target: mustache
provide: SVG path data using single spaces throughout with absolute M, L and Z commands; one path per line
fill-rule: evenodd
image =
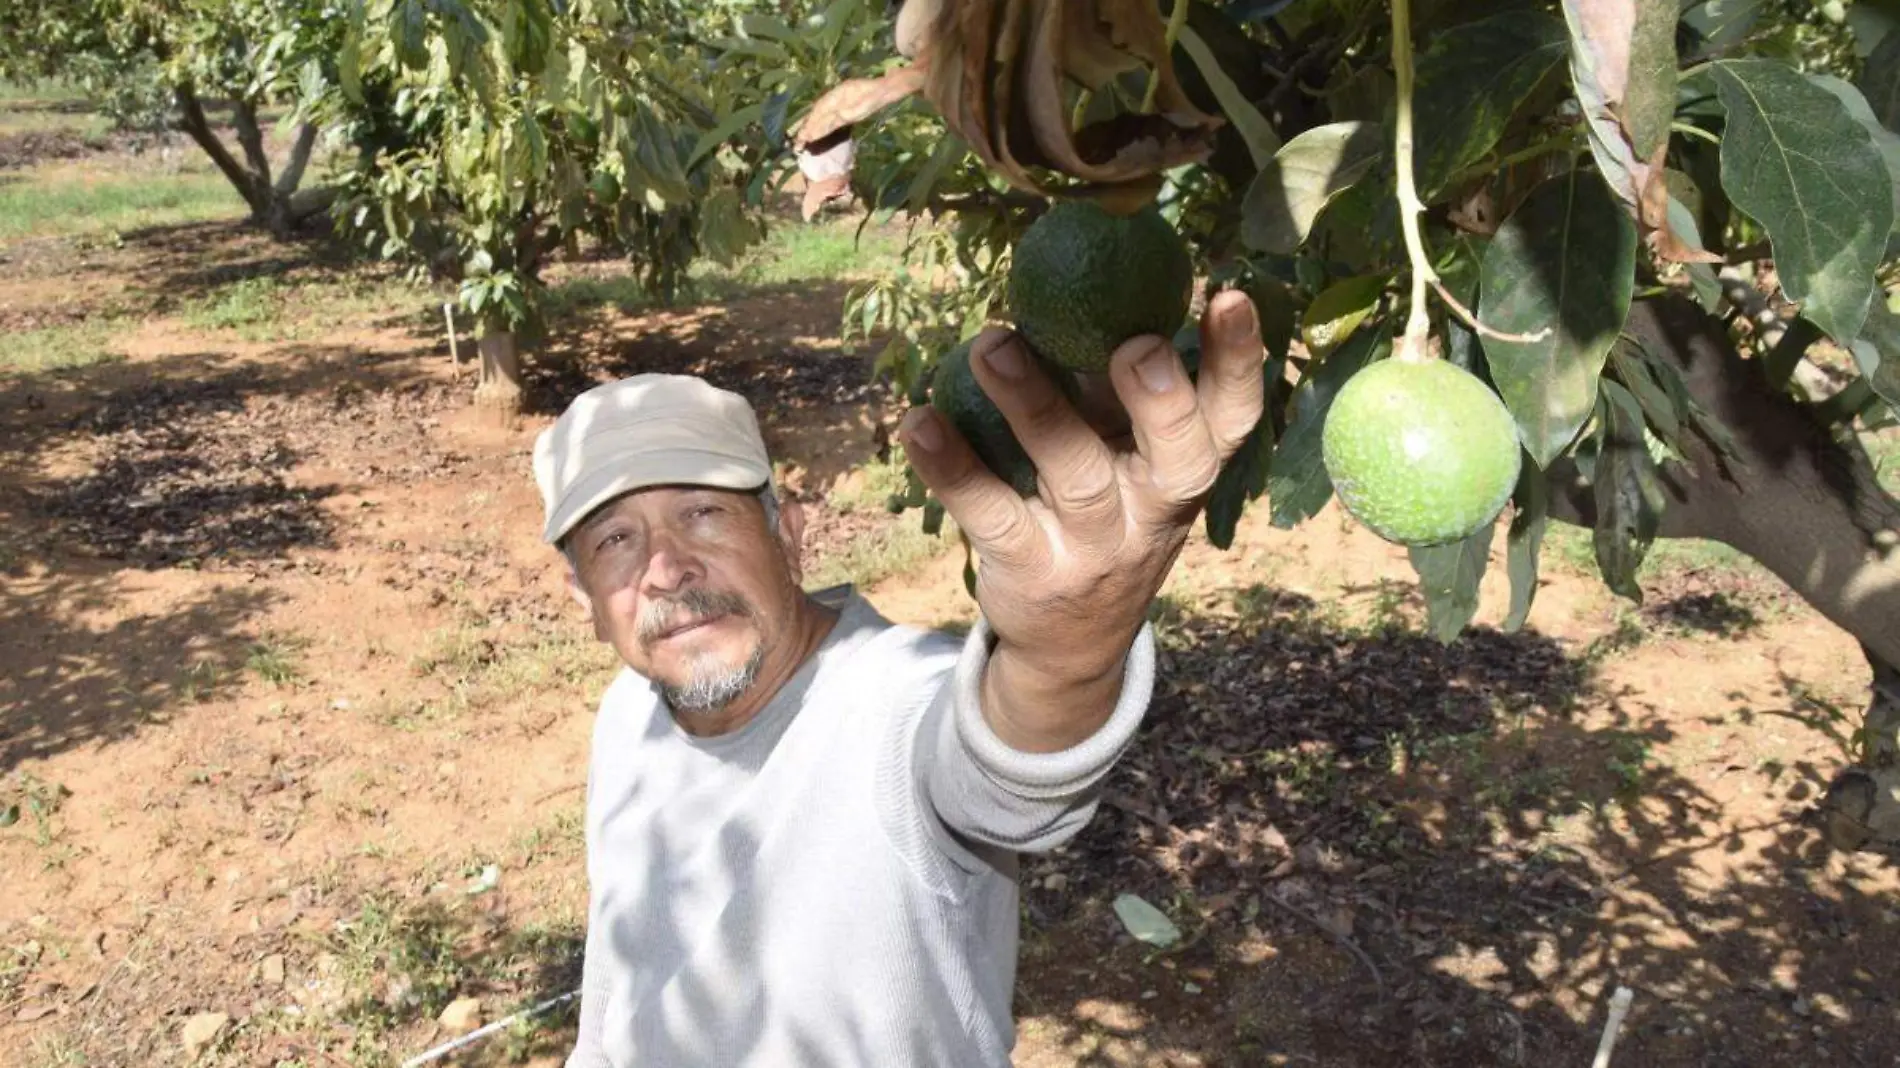
M 736 594 L 694 588 L 676 596 L 649 602 L 642 610 L 636 624 L 636 635 L 642 643 L 654 641 L 669 631 L 707 619 L 727 615 L 751 616 L 750 604 Z

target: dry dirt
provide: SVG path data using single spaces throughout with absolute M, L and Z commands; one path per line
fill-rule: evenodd
M 476 997 L 484 1020 L 572 989 L 585 890 L 576 820 L 593 702 L 612 665 L 581 626 L 541 545 L 527 454 L 533 435 L 565 398 L 598 377 L 644 369 L 692 369 L 752 396 L 814 519 L 813 554 L 834 554 L 848 536 L 918 519 L 840 507 L 837 480 L 879 452 L 896 411 L 831 337 L 842 289 L 780 287 L 716 307 L 579 321 L 555 337 L 525 418 L 505 426 L 475 414 L 428 314 L 328 324 L 318 340 L 257 344 L 187 326 L 163 304 L 221 277 L 285 269 L 286 252 L 227 228 L 197 226 L 78 256 L 45 248 L 0 268 L 0 321 L 46 323 L 116 300 L 149 312 L 119 361 L 64 374 L 0 377 L 0 798 L 22 806 L 0 845 L 0 1062 L 8 1065 L 393 1064 L 451 1035 L 436 1017 L 457 997 Z M 1769 580 L 1724 567 L 1659 575 L 1638 612 L 1550 553 L 1531 628 L 1506 636 L 1500 568 L 1474 631 L 1448 649 L 1422 636 L 1405 557 L 1329 511 L 1292 533 L 1250 515 L 1229 553 L 1195 542 L 1157 614 L 1165 665 L 1149 722 L 1093 825 L 1070 847 L 1026 864 L 1019 1066 L 1586 1065 L 1618 983 L 1636 992 L 1618 1066 L 1900 1064 L 1900 921 L 1892 869 L 1825 853 L 1801 816 L 1833 770 L 1867 677 L 1852 642 Z M 896 619 L 935 625 L 967 623 L 959 550 L 873 586 L 870 597 Z M 571 1004 L 448 1063 L 558 1063 L 571 1027 Z M 1129 939 L 1110 906 L 1124 892 L 1166 909 L 1186 938 L 1163 953 Z

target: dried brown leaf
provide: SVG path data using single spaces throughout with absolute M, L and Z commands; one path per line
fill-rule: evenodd
M 1135 204 L 1151 199 L 1166 168 L 1207 157 L 1221 119 L 1198 111 L 1188 99 L 1173 71 L 1164 23 L 1155 4 L 1137 0 L 968 0 L 957 7 L 917 12 L 905 26 L 906 41 L 917 49 L 918 65 L 925 68 L 922 94 L 989 167 L 1019 189 L 1046 196 L 1051 190 L 1030 171 L 1042 167 L 1082 182 L 1063 195 L 1092 196 L 1112 204 Z M 1072 83 L 1099 89 L 1117 75 L 1147 67 L 1156 79 L 1156 113 L 1115 116 L 1076 130 L 1065 88 Z
M 827 137 L 841 129 L 861 121 L 922 89 L 927 79 L 927 69 L 919 63 L 892 69 L 880 77 L 849 79 L 832 88 L 820 97 L 794 137 L 794 145 L 799 148 Z

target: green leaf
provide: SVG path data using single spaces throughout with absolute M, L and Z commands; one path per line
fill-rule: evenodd
M 1487 239 L 1468 234 L 1461 234 L 1449 244 L 1435 270 L 1447 290 L 1466 308 L 1475 307 L 1484 245 L 1489 244 Z M 1446 313 L 1444 319 L 1446 338 L 1446 357 L 1459 367 L 1478 375 L 1489 384 L 1488 369 L 1484 367 L 1475 332 L 1454 314 Z
M 1306 309 L 1301 325 L 1301 337 L 1314 359 L 1322 359 L 1352 336 L 1377 305 L 1385 280 L 1384 274 L 1366 274 L 1341 280 L 1317 295 Z
M 1515 512 L 1507 534 L 1507 568 L 1511 586 L 1510 609 L 1502 628 L 1507 633 L 1517 633 L 1527 621 L 1537 593 L 1541 544 L 1547 526 L 1548 504 L 1548 475 L 1533 464 L 1525 463 L 1521 468 L 1519 484 L 1514 494 Z
M 1486 524 L 1464 540 L 1446 545 L 1408 548 L 1408 557 L 1420 580 L 1421 590 L 1426 600 L 1430 630 L 1441 643 L 1451 645 L 1475 615 L 1478 605 L 1481 582 L 1488 565 L 1490 547 L 1495 535 L 1495 524 Z
M 398 58 L 402 66 L 413 70 L 423 68 L 428 61 L 428 51 L 426 45 L 426 14 L 421 0 L 401 0 L 392 11 L 396 24 L 395 38 Z
M 1681 20 L 1702 37 L 1705 44 L 1704 53 L 1726 49 L 1744 40 L 1753 28 L 1764 0 L 1705 0 L 1686 7 Z
M 1767 229 L 1783 289 L 1807 317 L 1838 343 L 1847 344 L 1856 336 L 1866 316 L 1874 286 L 1873 273 L 1884 252 L 1894 213 L 1891 178 L 1867 131 L 1834 96 L 1785 64 L 1759 58 L 1714 61 L 1707 69 L 1718 90 L 1727 118 L 1721 153 L 1721 181 L 1730 201 Z
M 1114 899 L 1112 907 L 1128 933 L 1137 940 L 1159 948 L 1168 948 L 1180 939 L 1180 931 L 1167 915 L 1137 895 L 1122 893 Z
M 1628 86 L 1624 102 L 1624 123 L 1637 158 L 1646 160 L 1668 140 L 1677 100 L 1678 60 L 1675 37 L 1678 14 L 1675 5 L 1657 0 L 1637 0 L 1634 30 L 1630 44 Z
M 1634 222 L 1594 172 L 1573 170 L 1541 183 L 1497 231 L 1482 260 L 1478 319 L 1489 327 L 1511 334 L 1532 335 L 1548 328 L 1549 334 L 1536 341 L 1507 341 L 1486 335 L 1481 342 L 1494 383 L 1518 425 L 1520 438 L 1538 467 L 1545 468 L 1570 444 L 1595 405 L 1597 377 L 1626 318 L 1633 289 L 1637 241 Z
M 1632 417 L 1623 404 L 1610 400 L 1610 389 L 1598 408 L 1605 427 L 1594 468 L 1596 523 L 1593 535 L 1595 557 L 1605 581 L 1612 591 L 1640 605 L 1644 597 L 1636 576 L 1659 527 L 1662 511 L 1666 504 L 1639 420 Z
M 361 81 L 361 36 L 353 25 L 346 33 L 337 57 L 338 81 L 343 94 L 352 103 L 362 107 L 365 103 Z
M 10 827 L 18 823 L 20 818 L 20 808 L 16 801 L 0 807 L 0 828 Z
M 1567 40 L 1563 21 L 1530 10 L 1509 10 L 1437 33 L 1418 59 L 1414 104 L 1417 134 L 1416 185 L 1428 204 L 1454 175 L 1483 158 L 1494 147 L 1514 113 L 1564 57 Z
M 1636 352 L 1636 346 L 1632 343 L 1613 346 L 1610 359 L 1618 381 L 1632 395 L 1647 423 L 1668 446 L 1680 455 L 1683 451 L 1680 435 L 1683 412 L 1655 378 L 1647 361 Z
M 1820 74 L 1808 74 L 1809 80 L 1832 93 L 1868 133 L 1878 151 L 1887 170 L 1892 189 L 1896 227 L 1900 225 L 1900 137 L 1883 125 L 1874 113 L 1868 101 L 1854 85 L 1832 75 Z
M 1240 135 L 1249 150 L 1256 168 L 1264 167 L 1280 147 L 1280 141 L 1273 129 L 1227 74 L 1205 42 L 1193 28 L 1182 26 L 1177 41 L 1191 58 L 1218 103 L 1222 113 Z
M 1657 2 L 1632 3 L 1627 0 L 1563 0 L 1562 6 L 1570 37 L 1570 73 L 1585 120 L 1592 157 L 1614 191 L 1631 210 L 1637 208 L 1650 175 L 1649 163 L 1655 148 L 1666 141 L 1675 107 L 1676 68 L 1673 36 L 1675 9 Z
M 764 112 L 764 103 L 755 103 L 735 110 L 699 138 L 684 165 L 689 171 L 706 156 L 746 126 L 761 119 Z
M 1890 131 L 1900 132 L 1900 34 L 1888 33 L 1870 55 L 1856 84 L 1878 122 Z
M 1251 180 L 1242 203 L 1242 237 L 1247 246 L 1255 250 L 1285 254 L 1293 252 L 1305 241 L 1317 216 L 1336 196 L 1356 183 L 1383 153 L 1383 135 L 1377 123 L 1342 121 L 1306 130 L 1281 147 Z
M 1238 523 L 1248 503 L 1257 499 L 1266 490 L 1274 452 L 1273 425 L 1264 405 L 1262 416 L 1221 470 L 1208 499 L 1205 518 L 1206 533 L 1211 544 L 1224 551 L 1231 547 Z M 1284 361 L 1270 358 L 1266 363 L 1263 381 L 1263 401 L 1270 403 L 1275 383 L 1284 372 Z
M 1723 298 L 1721 284 L 1712 265 L 1707 263 L 1689 263 L 1683 265 L 1698 300 L 1705 311 L 1715 312 Z M 1697 248 L 1703 247 L 1695 213 L 1673 193 L 1668 197 L 1667 218 L 1671 230 L 1686 243 Z
M 1331 402 L 1348 379 L 1387 348 L 1386 329 L 1361 331 L 1327 359 L 1310 368 L 1293 395 L 1294 416 L 1274 452 L 1268 480 L 1268 495 L 1272 505 L 1272 525 L 1288 530 L 1321 511 L 1333 494 L 1332 484 L 1324 466 L 1322 451 L 1323 427 Z
M 1873 392 L 1900 414 L 1900 316 L 1891 311 L 1883 298 L 1873 302 L 1862 334 L 1849 346 L 1859 368 Z

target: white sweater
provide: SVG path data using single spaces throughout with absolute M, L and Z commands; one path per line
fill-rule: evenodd
M 1076 833 L 1094 814 L 1097 786 L 1139 727 L 1151 693 L 1154 659 L 1152 631 L 1144 626 L 1129 655 L 1120 704 L 1097 735 L 1064 752 L 1034 755 L 1007 748 L 986 725 L 978 703 L 978 683 L 993 640 L 981 619 L 966 640 L 892 624 L 847 587 L 841 618 L 818 652 L 752 722 L 730 735 L 697 739 L 679 729 L 647 680 L 624 669 L 604 695 L 595 725 L 586 804 L 587 864 L 590 894 L 579 1039 L 566 1068 L 1007 1068 L 1014 1039 L 1012 1004 L 1018 936 L 1017 854 L 1051 849 Z

